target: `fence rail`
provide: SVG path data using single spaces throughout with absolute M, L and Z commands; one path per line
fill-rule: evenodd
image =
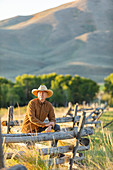
M 75 130 L 64 132 L 57 132 L 41 133 L 37 133 L 31 134 L 29 137 L 26 133 L 26 136 L 24 133 L 21 137 L 21 134 L 12 134 L 12 137 L 10 133 L 10 137 L 6 136 L 2 138 L 5 138 L 3 139 L 5 143 L 24 143 L 30 141 L 36 142 L 43 141 L 61 140 L 67 139 L 71 139 L 75 137 L 76 137 L 78 130 L 77 130 L 78 128 L 73 129 Z M 93 130 L 89 128 L 85 128 L 82 133 L 81 136 L 86 136 L 91 135 L 93 134 Z

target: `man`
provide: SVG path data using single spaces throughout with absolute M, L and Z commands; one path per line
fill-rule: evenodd
M 37 98 L 34 99 L 30 101 L 28 105 L 27 110 L 23 123 L 21 131 L 23 133 L 30 133 L 41 132 L 45 130 L 46 132 L 50 132 L 52 128 L 56 131 L 60 131 L 60 126 L 56 124 L 54 110 L 52 104 L 45 99 L 48 98 L 52 96 L 53 95 L 53 91 L 48 89 L 47 88 L 45 85 L 39 85 L 41 86 L 37 89 L 33 89 L 32 92 Z M 57 146 L 57 142 L 59 141 L 53 141 L 52 144 L 53 147 Z M 49 123 L 44 123 L 44 121 L 46 118 L 47 116 L 49 120 Z

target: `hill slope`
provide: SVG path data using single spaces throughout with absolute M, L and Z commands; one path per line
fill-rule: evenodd
M 55 72 L 59 74 L 69 74 L 73 75 L 78 74 L 78 75 L 90 78 L 98 82 L 103 82 L 105 77 L 109 75 L 113 70 L 113 25 L 112 21 L 113 15 L 113 1 L 109 0 L 108 2 L 105 0 L 77 0 L 77 1 L 63 5 L 59 7 L 55 8 L 39 13 L 29 16 L 19 16 L 6 20 L 0 21 L 0 75 L 10 79 L 14 80 L 17 75 L 20 75 L 25 73 L 30 74 L 44 74 L 52 72 Z

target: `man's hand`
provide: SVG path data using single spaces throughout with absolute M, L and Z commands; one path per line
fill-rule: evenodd
M 55 124 L 54 122 L 50 122 L 52 127 L 54 128 Z
M 54 128 L 55 123 L 54 122 L 50 122 L 45 125 L 47 127 L 52 126 Z
M 45 127 L 48 127 L 52 124 L 50 122 L 46 124 Z
M 50 126 L 46 129 L 44 130 L 47 132 L 51 132 L 52 126 Z

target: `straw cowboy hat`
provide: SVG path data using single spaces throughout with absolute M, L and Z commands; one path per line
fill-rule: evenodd
M 44 85 L 39 85 L 41 86 L 37 89 L 33 89 L 32 91 L 33 95 L 38 96 L 38 92 L 42 91 L 47 92 L 48 96 L 47 94 L 47 98 L 51 97 L 53 95 L 53 91 L 49 89 L 46 89 L 48 88 Z

